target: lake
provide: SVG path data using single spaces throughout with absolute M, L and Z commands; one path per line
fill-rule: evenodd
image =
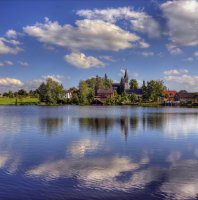
M 0 199 L 7 200 L 15 199 L 20 200 L 25 199 L 40 200 L 45 199 L 49 200 L 64 199 L 86 200 L 91 199 L 105 200 L 140 199 L 198 199 L 198 109 L 186 108 L 155 108 L 120 106 L 111 107 L 99 106 L 86 106 L 82 107 L 76 106 L 51 107 L 39 106 L 0 106 Z

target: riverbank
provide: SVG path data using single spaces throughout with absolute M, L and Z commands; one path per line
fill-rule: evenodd
M 26 97 L 20 98 L 15 98 L 1 97 L 0 100 L 0 105 L 39 105 L 40 103 L 39 99 L 37 98 Z
M 76 105 L 74 104 L 47 104 L 39 101 L 39 98 L 26 97 L 20 98 L 15 98 L 1 97 L 0 100 L 0 106 L 7 105 L 20 105 L 18 106 L 29 105 L 46 106 L 54 106 L 71 105 Z M 118 106 L 127 106 L 125 105 L 132 106 L 151 107 L 175 107 L 177 106 L 166 106 L 163 104 L 156 102 L 150 102 L 148 103 L 132 103 L 117 105 Z M 176 107 L 197 108 L 198 108 L 198 103 L 190 103 L 192 104 L 186 103 L 181 103 L 181 104 Z M 115 105 L 105 105 L 108 106 L 117 106 Z M 78 105 L 81 106 L 87 106 L 85 105 Z

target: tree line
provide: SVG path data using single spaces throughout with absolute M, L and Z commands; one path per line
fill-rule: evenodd
M 50 104 L 48 105 L 63 104 L 88 105 L 93 103 L 98 89 L 112 89 L 112 85 L 113 81 L 105 74 L 103 78 L 99 76 L 89 78 L 85 80 L 80 80 L 79 83 L 78 88 L 73 87 L 68 90 L 72 91 L 72 97 L 66 100 L 65 91 L 63 85 L 56 81 L 50 78 L 46 79 L 35 91 L 30 90 L 28 93 L 25 89 L 21 89 L 16 92 L 9 91 L 3 94 L 4 97 L 11 97 L 9 98 L 18 97 L 34 97 L 39 98 L 41 103 Z M 141 87 L 136 79 L 131 79 L 129 82 L 129 88 L 134 90 L 137 89 L 142 89 L 142 95 L 132 94 L 127 94 L 123 87 L 122 78 L 121 80 L 118 89 L 114 92 L 114 96 L 107 98 L 104 104 L 110 105 L 131 104 L 135 104 L 143 102 L 156 102 L 166 88 L 163 81 L 153 80 L 147 82 L 143 81 L 143 83 Z
M 21 89 L 19 90 L 15 92 L 14 92 L 10 90 L 7 92 L 2 93 L 4 94 L 0 94 L 1 96 L 5 97 L 14 98 L 18 98 L 22 97 L 22 98 L 26 97 L 39 98 L 39 94 L 37 90 L 33 90 L 27 91 L 25 89 Z

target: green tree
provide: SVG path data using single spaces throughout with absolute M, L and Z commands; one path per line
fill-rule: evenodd
M 142 86 L 142 90 L 143 96 L 142 94 L 142 99 L 145 101 L 148 99 L 147 88 L 145 81 L 144 80 Z
M 112 81 L 108 78 L 107 74 L 105 74 L 104 78 L 103 82 L 104 80 L 104 88 L 107 89 L 111 89 L 112 87 Z
M 138 89 L 139 85 L 138 87 L 138 81 L 135 79 L 131 79 L 129 83 L 130 87 L 130 89 Z
M 42 83 L 41 84 L 37 90 L 38 90 L 39 96 L 41 102 L 47 102 L 47 87 L 45 83 L 44 82 Z
M 59 103 L 64 100 L 65 96 L 65 92 L 63 87 L 59 82 L 52 80 L 54 79 L 48 78 L 46 81 L 46 83 L 43 82 L 38 89 L 38 91 L 40 99 L 41 102 L 45 102 L 49 104 L 55 104 Z
M 80 104 L 81 104 L 85 105 L 89 103 L 88 98 L 89 93 L 89 91 L 90 93 L 89 88 L 86 82 L 87 81 L 80 81 L 79 86 L 79 100 Z
M 140 100 L 139 99 L 137 94 L 131 94 L 130 93 L 129 98 L 132 103 L 136 103 Z
M 164 81 L 160 81 L 152 80 L 148 82 L 147 81 L 147 86 L 146 90 L 147 100 L 155 102 L 157 101 L 159 96 L 161 96 L 161 95 L 164 89 L 165 91 L 166 89 L 166 88 L 163 82 Z
M 71 102 L 73 104 L 74 104 L 78 105 L 79 103 L 79 98 L 77 93 L 75 93 L 72 95 Z
M 13 92 L 10 90 L 8 93 L 8 97 L 11 98 L 15 97 L 14 96 Z
M 4 92 L 3 95 L 3 97 L 8 97 L 9 96 L 8 92 Z
M 21 90 L 17 90 L 19 91 L 17 92 L 19 96 L 26 97 L 28 94 L 26 90 L 22 89 L 19 89 Z
M 121 95 L 121 97 L 119 103 L 120 104 L 124 104 L 122 105 L 126 104 L 130 104 L 130 100 L 129 95 L 125 92 L 124 91 Z
M 95 88 L 95 92 L 99 89 L 104 89 L 105 88 L 103 79 L 97 75 L 96 78 Z
M 123 77 L 122 76 L 118 90 L 118 93 L 121 94 L 124 92 L 125 88 L 125 82 Z
M 115 97 L 110 96 L 106 99 L 105 104 L 108 105 L 115 105 L 116 104 L 116 100 Z

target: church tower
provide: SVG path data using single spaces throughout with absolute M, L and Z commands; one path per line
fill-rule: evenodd
M 124 86 L 125 90 L 128 89 L 128 74 L 127 69 L 125 70 L 124 79 L 125 85 Z

